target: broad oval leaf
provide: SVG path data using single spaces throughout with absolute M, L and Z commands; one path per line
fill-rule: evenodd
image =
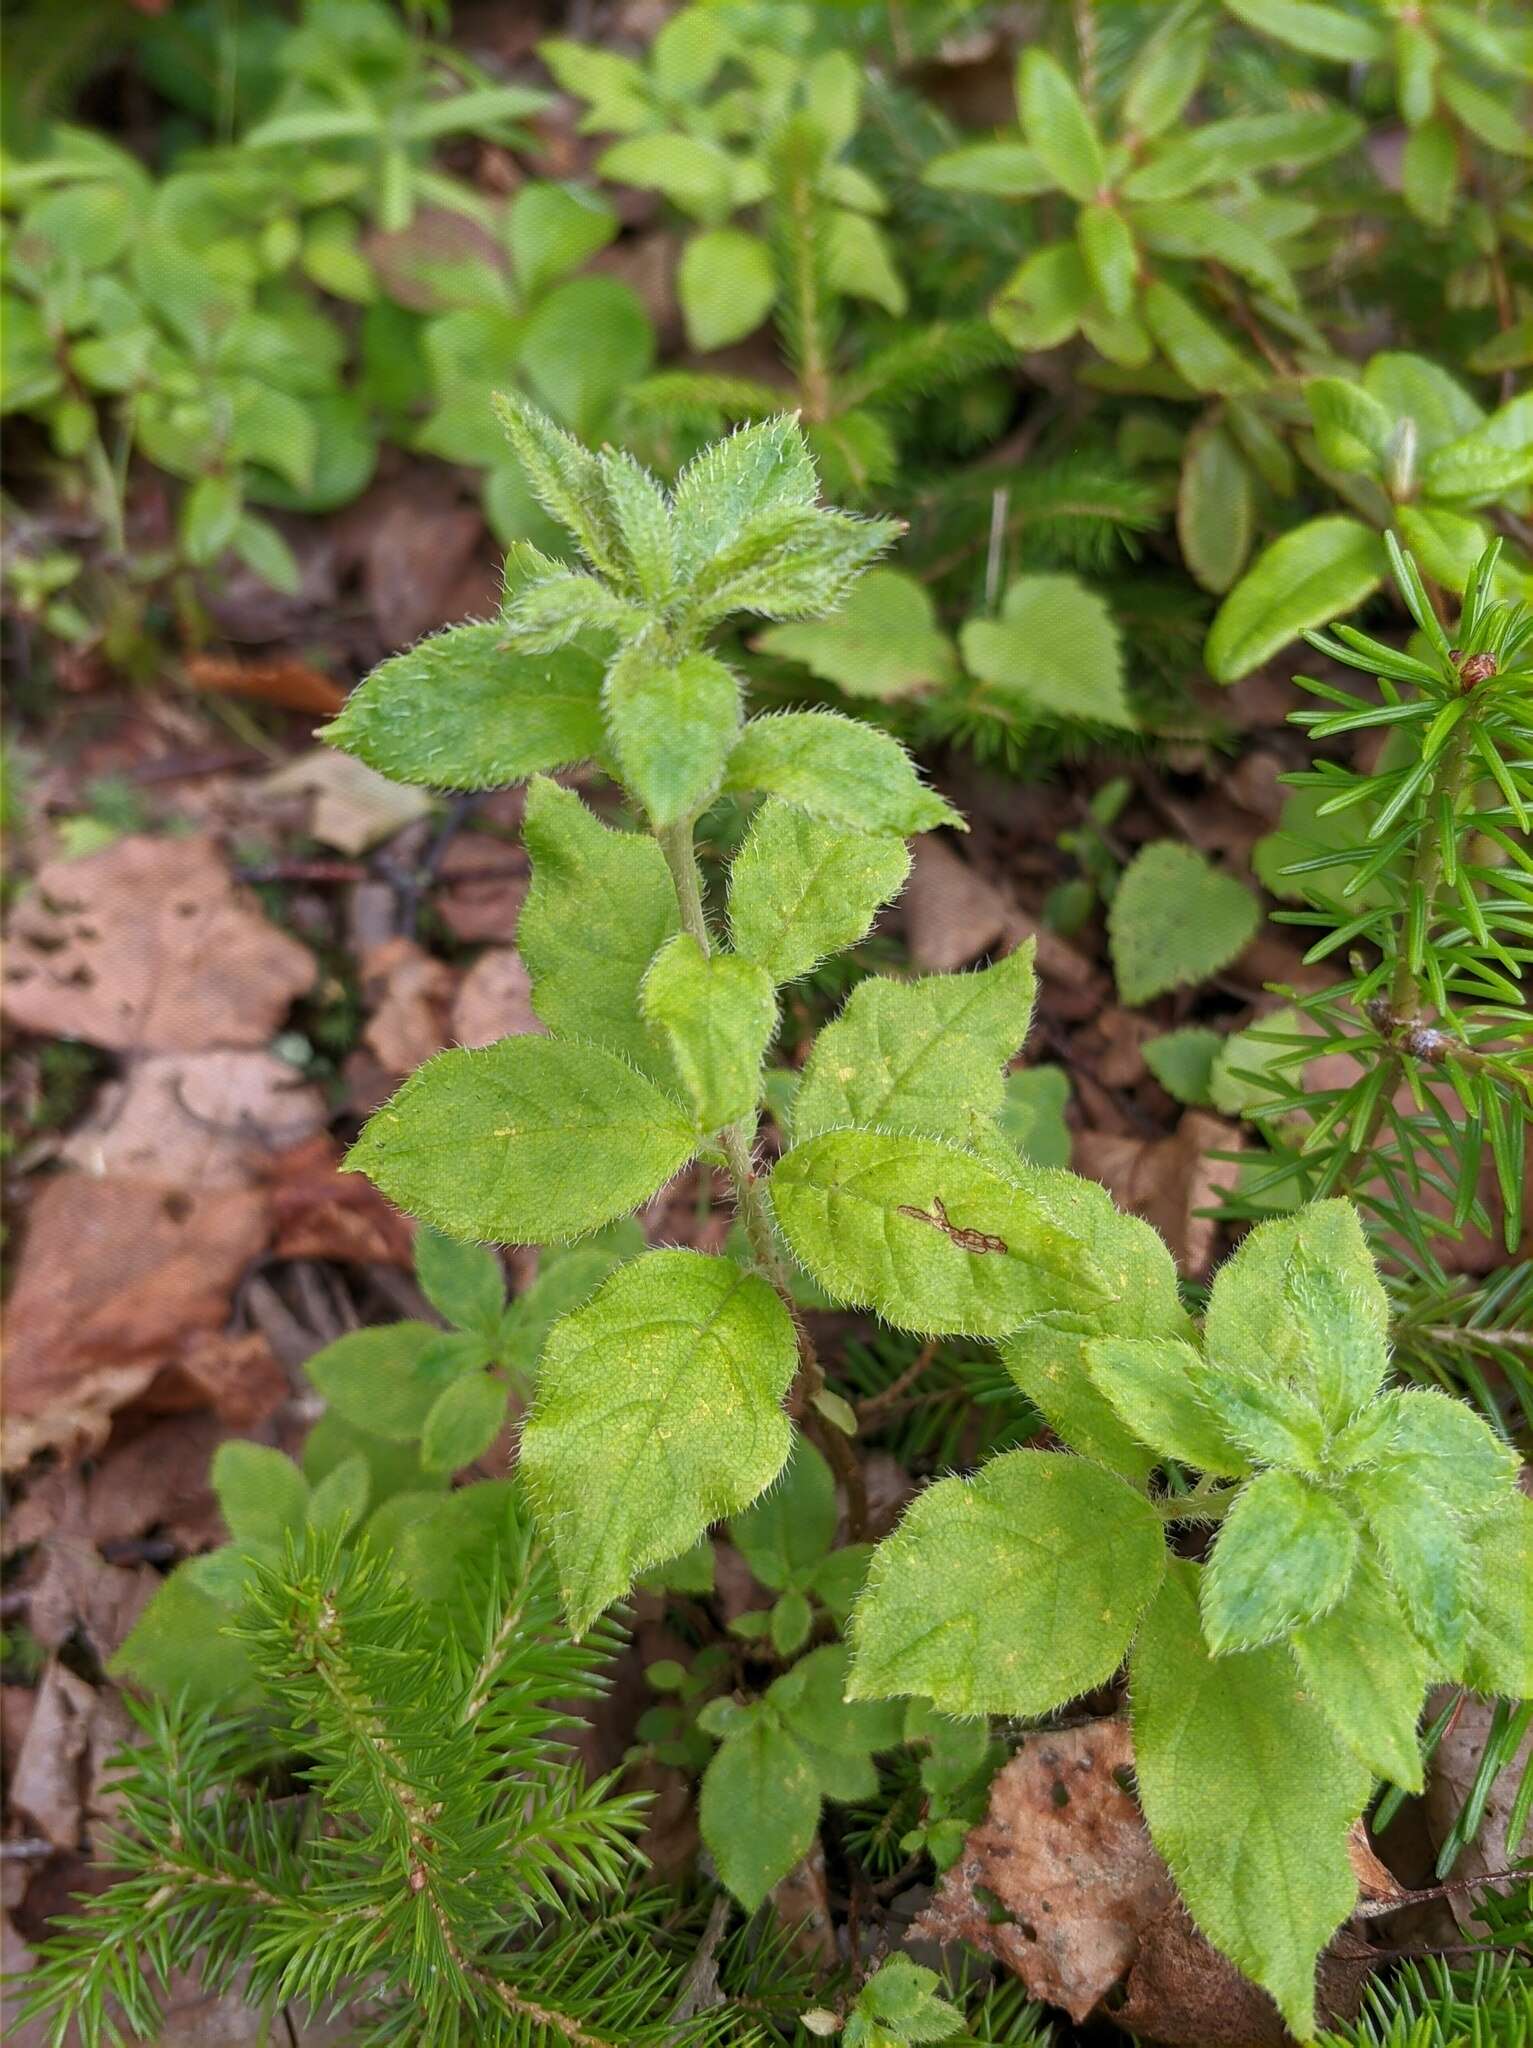
M 442 1347 L 443 1332 L 427 1322 L 408 1321 L 349 1332 L 310 1357 L 303 1370 L 332 1412 L 372 1436 L 392 1442 L 408 1442 L 418 1438 L 433 1403 L 460 1373 L 453 1354 Z
M 748 721 L 729 758 L 724 787 L 740 791 L 762 791 L 793 803 L 812 815 L 869 832 L 909 835 L 963 822 L 945 799 L 922 783 L 910 756 L 896 740 L 868 725 L 830 711 L 811 711 L 763 715 Z
M 991 304 L 991 322 L 1008 342 L 1021 351 L 1044 351 L 1060 345 L 1075 333 L 1092 297 L 1090 282 L 1079 248 L 1073 243 L 1043 247 L 1027 257 Z
M 519 1465 L 537 1518 L 551 1545 L 570 1622 L 578 1634 L 645 1569 L 684 1552 L 712 1522 L 742 1510 L 776 1478 L 790 1455 L 791 1429 L 781 1404 L 797 1368 L 797 1341 L 789 1313 L 768 1282 L 728 1260 L 683 1250 L 650 1253 L 614 1272 L 588 1303 L 555 1325 L 544 1348 L 535 1403 L 523 1431 Z
M 635 1209 L 659 1189 L 693 1154 L 696 1135 L 681 1106 L 623 1060 L 592 1045 L 527 1035 L 502 1040 L 485 1049 L 451 1049 L 426 1062 L 369 1121 L 346 1157 L 346 1170 L 364 1172 L 397 1205 L 451 1235 L 483 1241 L 538 1244 L 570 1240 Z
M 1218 1534 L 1211 1561 L 1200 1579 L 1204 1634 L 1214 1655 L 1273 1642 L 1334 1607 L 1347 1590 L 1359 1551 L 1359 1534 L 1345 1507 L 1335 1496 L 1291 1473 L 1275 1469 L 1261 1473 L 1241 1489 Z
M 688 240 L 677 272 L 677 290 L 691 347 L 705 352 L 742 340 L 762 323 L 777 296 L 777 278 L 768 245 L 758 236 L 731 226 L 702 231 Z
M 1301 634 L 1353 610 L 1382 585 L 1388 564 L 1380 537 L 1355 518 L 1329 514 L 1292 529 L 1267 548 L 1224 601 L 1211 626 L 1205 648 L 1205 663 L 1216 681 L 1236 682 Z
M 529 654 L 507 647 L 505 627 L 492 623 L 462 625 L 429 637 L 375 668 L 318 736 L 395 781 L 444 789 L 485 790 L 591 758 L 601 750 L 601 663 L 581 649 L 565 648 L 549 654 Z
M 1039 1197 L 955 1146 L 930 1139 L 871 1131 L 838 1130 L 796 1145 L 776 1164 L 769 1183 L 776 1217 L 795 1256 L 835 1299 L 873 1308 L 894 1326 L 922 1333 L 1003 1337 L 1033 1316 L 1057 1309 L 1085 1309 L 1108 1293 L 1083 1243 L 1056 1223 Z
M 729 668 L 709 654 L 695 653 L 671 663 L 655 662 L 640 649 L 628 648 L 611 663 L 603 695 L 605 720 L 624 786 L 638 799 L 657 828 L 696 816 L 717 792 L 741 722 L 740 688 Z
M 1103 598 L 1074 576 L 1061 573 L 1039 573 L 1016 577 L 1007 588 L 998 619 L 970 619 L 959 635 L 966 664 L 975 675 L 1018 706 L 1044 717 L 1131 728 L 1137 723 L 1126 699 L 1121 645 L 1111 612 Z
M 764 968 L 775 984 L 791 981 L 865 936 L 879 908 L 899 892 L 909 871 L 910 855 L 904 839 L 893 834 L 857 830 L 814 817 L 779 798 L 769 798 L 757 813 L 749 836 L 732 863 L 729 895 L 729 919 L 736 952 Z
M 613 830 L 600 822 L 575 793 L 540 778 L 528 789 L 522 839 L 532 861 L 532 880 L 517 928 L 517 946 L 530 976 L 533 1008 L 549 1030 L 598 1043 L 657 1076 L 666 1071 L 646 1028 L 639 1003 L 640 986 L 654 956 L 680 927 L 675 886 L 659 845 L 651 836 Z
M 1031 941 L 1001 961 L 973 973 L 933 975 L 908 983 L 870 976 L 855 988 L 837 1018 L 820 1032 L 795 1098 L 792 1126 L 799 1141 L 838 1127 L 883 1128 L 966 1142 L 976 1126 L 993 1125 L 1005 1101 L 1003 1068 L 1026 1040 L 1036 992 Z
M 701 1133 L 712 1133 L 747 1116 L 759 1103 L 763 1060 L 778 1019 L 772 979 L 761 966 L 728 954 L 705 955 L 698 941 L 685 932 L 672 939 L 654 959 L 642 989 L 645 1016 L 664 1039 Z
M 1176 986 L 1198 982 L 1228 966 L 1255 936 L 1261 915 L 1256 897 L 1241 881 L 1213 867 L 1201 853 L 1173 841 L 1157 841 L 1143 848 L 1125 871 L 1108 914 L 1109 943 L 1119 995 L 1126 1004 L 1142 1004 Z
M 969 1479 L 942 1479 L 917 1497 L 892 1535 L 877 1547 L 852 1622 L 852 1698 L 923 1695 L 950 1714 L 1041 1714 L 1109 1679 L 1124 1655 L 1142 1611 L 1154 1596 L 1165 1566 L 1165 1538 L 1154 1508 L 1122 1481 L 1080 1458 L 1025 1450 L 996 1456 Z
M 1147 1824 L 1194 1919 L 1211 1942 L 1272 1995 L 1295 2035 L 1313 2037 L 1316 1958 L 1356 1901 L 1357 1882 L 1348 1857 L 1347 1834 L 1372 1791 L 1372 1774 L 1352 1754 L 1299 1683 L 1285 1648 L 1274 1647 L 1213 1659 L 1203 1640 L 1198 1613 L 1197 1566 L 1175 1562 L 1142 1625 L 1129 1668 L 1137 1785 Z
M 725 1885 L 749 1912 L 759 1906 L 772 1887 L 809 1851 L 821 1811 L 820 1781 L 808 1758 L 773 1711 L 758 1703 L 730 1730 L 704 1773 L 699 1802 L 699 1828 Z
M 816 675 L 839 686 L 848 695 L 886 700 L 951 681 L 957 667 L 951 642 L 938 625 L 936 607 L 921 581 L 906 572 L 886 566 L 867 570 L 835 613 L 822 620 L 783 624 L 766 629 L 752 643 L 758 650 L 804 663 Z

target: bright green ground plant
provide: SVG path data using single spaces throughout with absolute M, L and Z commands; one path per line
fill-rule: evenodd
M 1166 1247 L 1089 1180 L 1026 1164 L 1000 1129 L 1004 1069 L 1027 1033 L 1034 983 L 1025 953 L 967 975 L 862 982 L 818 1040 L 793 1101 L 787 1147 L 767 1175 L 755 1150 L 780 989 L 861 937 L 906 878 L 908 834 L 959 822 L 890 738 L 822 711 L 743 719 L 738 681 L 708 648 L 709 633 L 733 612 L 802 620 L 830 611 L 897 529 L 818 506 L 815 473 L 795 420 L 765 421 L 705 450 L 667 493 L 622 452 L 591 453 L 513 396 L 501 414 L 533 490 L 574 536 L 583 567 L 523 553 L 503 619 L 448 631 L 382 666 L 355 695 L 329 737 L 396 778 L 467 789 L 531 776 L 525 833 L 535 869 L 521 936 L 544 1033 L 434 1058 L 370 1120 L 350 1158 L 393 1199 L 450 1236 L 554 1245 L 580 1239 L 646 1203 L 694 1158 L 729 1174 L 749 1249 L 742 1260 L 660 1248 L 625 1260 L 547 1333 L 519 1461 L 575 1630 L 780 1480 L 801 1428 L 817 1438 L 859 1519 L 857 1464 L 793 1296 L 796 1273 L 905 1332 L 989 1340 L 1069 1451 L 1013 1450 L 927 1489 L 877 1552 L 851 1625 L 851 1651 L 813 1649 L 739 1722 L 719 1716 L 704 1809 L 735 1781 L 803 1782 L 805 1822 L 900 1731 L 855 1726 L 867 1703 L 913 1694 L 950 1716 L 1043 1715 L 1128 1667 L 1145 1817 L 1200 1925 L 1310 2035 L 1316 1956 L 1354 1902 L 1346 1836 L 1379 1776 L 1420 1784 L 1415 1722 L 1434 1676 L 1513 1694 L 1533 1686 L 1533 1516 L 1505 1446 L 1467 1409 L 1442 1397 L 1388 1390 L 1388 1305 L 1351 1205 L 1323 1202 L 1256 1230 L 1217 1279 L 1201 1334 L 1185 1314 Z M 712 915 L 693 846 L 696 822 L 724 792 L 757 804 Z M 593 760 L 621 783 L 644 830 L 615 829 L 545 772 Z M 767 1563 L 767 1584 L 805 1598 L 816 1567 L 809 1557 Z M 773 1873 L 728 1862 L 725 1879 L 752 1902 Z M 1207 1562 L 1167 1542 L 1217 1525 Z M 802 1641 L 802 1612 L 789 1605 L 783 1640 Z

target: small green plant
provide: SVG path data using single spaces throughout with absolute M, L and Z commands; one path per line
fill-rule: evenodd
M 1401 652 L 1346 626 L 1311 642 L 1325 657 L 1376 678 L 1376 699 L 1312 678 L 1299 678 L 1318 706 L 1292 714 L 1317 743 L 1374 730 L 1389 742 L 1372 773 L 1323 759 L 1292 779 L 1306 808 L 1284 833 L 1294 855 L 1283 867 L 1305 906 L 1278 917 L 1318 933 L 1307 961 L 1346 956 L 1348 974 L 1317 991 L 1290 991 L 1293 1011 L 1258 1028 L 1260 1064 L 1246 1109 L 1270 1130 L 1272 1162 L 1244 1188 L 1250 1213 L 1344 1190 L 1408 1247 L 1426 1277 L 1441 1282 L 1431 1240 L 1444 1229 L 1493 1228 L 1479 1189 L 1482 1161 L 1493 1163 L 1508 1249 L 1521 1237 L 1524 1159 L 1533 1110 L 1533 1049 L 1521 976 L 1527 953 L 1533 725 L 1533 616 L 1525 604 L 1495 599 L 1496 545 L 1474 567 L 1451 642 L 1414 564 L 1389 537 L 1396 578 L 1419 632 L 1413 651 Z M 1325 1052 L 1346 1055 L 1358 1068 L 1350 1082 L 1310 1092 L 1302 1079 L 1306 1063 Z M 1445 1220 L 1422 1212 L 1428 1195 L 1441 1199 Z
M 1147 1818 L 1200 1925 L 1276 1996 L 1296 2032 L 1312 2033 L 1314 1959 L 1355 1895 L 1345 1841 L 1378 1773 L 1420 1784 L 1414 1725 L 1432 1675 L 1515 1693 L 1533 1676 L 1526 1592 L 1533 1519 L 1505 1445 L 1467 1409 L 1436 1396 L 1386 1392 L 1388 1304 L 1350 1205 L 1319 1203 L 1255 1232 L 1216 1281 L 1200 1343 L 1161 1242 L 1086 1180 L 1026 1165 L 998 1128 L 1002 1067 L 1025 1036 L 1033 982 L 1025 953 L 966 976 L 864 981 L 816 1043 L 791 1104 L 789 1145 L 767 1176 L 754 1153 L 778 989 L 860 936 L 906 873 L 904 833 L 955 820 L 889 738 L 821 711 L 743 719 L 736 679 L 705 646 L 710 628 L 741 608 L 783 619 L 828 610 L 892 529 L 819 508 L 803 433 L 790 419 L 745 429 L 697 458 L 668 495 L 625 454 L 591 454 L 512 396 L 501 413 L 533 488 L 575 535 L 584 568 L 528 557 L 501 622 L 455 629 L 384 665 L 353 698 L 329 736 L 398 778 L 475 787 L 596 756 L 616 772 L 648 831 L 614 832 L 569 792 L 535 778 L 526 805 L 534 878 L 521 938 L 545 1035 L 437 1057 L 371 1119 L 349 1161 L 435 1227 L 466 1238 L 572 1241 L 645 1202 L 694 1156 L 729 1173 L 746 1232 L 746 1262 L 661 1249 L 625 1262 L 547 1334 L 519 1464 L 577 1630 L 724 1515 L 740 1517 L 789 1465 L 796 1414 L 839 1476 L 855 1531 L 860 1482 L 836 1397 L 795 1310 L 791 1271 L 917 1335 L 986 1338 L 1075 1455 L 1013 1450 L 927 1489 L 874 1558 L 845 1652 L 813 1648 L 753 1705 L 703 1709 L 722 1746 L 704 1781 L 704 1822 L 727 1883 L 754 1903 L 789 1853 L 763 1836 L 788 1783 L 804 1806 L 793 1840 L 807 1842 L 821 1795 L 867 1797 L 870 1753 L 901 1735 L 871 1702 L 913 1693 L 951 1716 L 1044 1714 L 1131 1663 L 1139 1782 Z M 722 791 L 761 796 L 724 891 L 729 944 L 716 938 L 693 848 L 696 821 Z M 1206 1565 L 1167 1552 L 1169 1528 L 1220 1527 Z M 1236 1882 L 1229 1858 L 1237 1839 L 1263 1877 Z M 802 1638 L 802 1606 L 772 1621 L 787 1646 Z M 1380 1688 L 1370 1646 L 1388 1639 L 1390 1684 Z

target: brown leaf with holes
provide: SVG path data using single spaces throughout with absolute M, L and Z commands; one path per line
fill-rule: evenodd
M 963 1940 L 995 1957 L 1021 1977 L 1031 1995 L 1061 2005 L 1080 2022 L 1122 1977 L 1137 1953 L 1141 1934 L 1176 1898 L 1169 1872 L 1149 1839 L 1135 1800 L 1120 1780 L 1132 1767 L 1132 1748 L 1127 1722 L 1107 1718 L 1066 1731 L 1033 1734 L 992 1783 L 988 1814 L 969 1834 L 961 1859 L 945 1874 L 934 1902 L 914 1925 L 913 1933 L 941 1941 Z M 976 1890 L 997 1899 L 1006 1916 L 998 1921 Z
M 101 1446 L 116 1410 L 143 1394 L 162 1373 L 171 1392 L 180 1362 L 194 1339 L 225 1330 L 233 1291 L 242 1274 L 267 1246 L 271 1207 L 263 1190 L 224 1188 L 190 1193 L 143 1181 L 67 1173 L 45 1180 L 32 1199 L 9 1309 L 5 1375 L 4 1470 L 15 1469 L 44 1447 L 74 1455 Z
M 78 1126 L 61 1147 L 61 1158 L 94 1174 L 156 1180 L 181 1188 L 251 1184 L 269 1153 L 309 1138 L 324 1128 L 328 1114 L 321 1090 L 302 1081 L 289 1064 L 264 1051 L 220 1050 L 204 1053 L 151 1055 L 132 1063 L 123 1079 L 100 1087 L 89 1118 Z
M 1165 1239 L 1183 1275 L 1196 1278 L 1206 1273 L 1216 1253 L 1219 1226 L 1212 1217 L 1199 1213 L 1216 1206 L 1233 1183 L 1238 1168 L 1207 1156 L 1214 1151 L 1238 1151 L 1244 1142 L 1240 1128 L 1198 1111 L 1184 1113 L 1173 1135 L 1163 1138 L 1123 1136 L 1101 1131 L 1077 1132 L 1072 1150 L 1075 1170 L 1104 1184 L 1120 1206 L 1150 1222 Z
M 237 888 L 212 841 L 201 838 L 163 839 L 134 836 L 82 859 L 47 864 L 17 903 L 9 921 L 4 984 L 9 1021 L 25 1030 L 79 1039 L 117 1050 L 179 1052 L 266 1044 L 292 1004 L 316 979 L 316 961 L 308 949 L 270 924 L 248 892 Z
M 184 661 L 185 674 L 194 687 L 207 693 L 245 696 L 291 710 L 329 717 L 335 715 L 344 705 L 347 693 L 333 680 L 301 660 L 291 657 L 262 661 L 247 661 L 195 654 Z

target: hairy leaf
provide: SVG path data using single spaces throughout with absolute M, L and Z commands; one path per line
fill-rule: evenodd
M 1147 1502 L 1121 1481 L 1079 1458 L 1017 1450 L 994 1458 L 970 1479 L 943 1479 L 918 1496 L 893 1534 L 875 1550 L 867 1585 L 852 1618 L 852 1696 L 924 1695 L 949 1714 L 1042 1714 L 1108 1679 L 1116 1669 L 1165 1568 L 1165 1544 L 1159 1520 Z
M 1319 1706 L 1300 1689 L 1286 1650 L 1278 1646 L 1212 1659 L 1199 1628 L 1196 1566 L 1174 1562 L 1143 1624 L 1130 1665 L 1137 1790 L 1152 1834 L 1194 1919 L 1213 1944 L 1272 1994 L 1291 2029 L 1304 2040 L 1313 2037 L 1315 1972 L 1317 1956 L 1354 1903 L 1357 1886 L 1347 1853 L 1348 1830 L 1370 1794 L 1371 1777 L 1332 1730 Z
M 912 1132 L 967 1143 L 975 1126 L 994 1124 L 1004 1101 L 1003 1067 L 1024 1043 L 1031 1020 L 1036 990 L 1031 942 L 1006 958 L 974 973 L 929 976 L 908 984 L 871 976 L 854 990 L 837 1018 L 820 1032 L 795 1098 L 794 1131 L 799 1141 L 847 1125 Z
M 1290 1642 L 1305 1689 L 1356 1756 L 1377 1776 L 1412 1792 L 1422 1789 L 1423 1773 L 1417 1730 L 1429 1678 L 1428 1661 L 1383 1573 L 1365 1550 L 1358 1560 L 1344 1598 L 1330 1612 L 1296 1630 Z
M 649 1252 L 612 1275 L 589 1302 L 555 1325 L 544 1348 L 535 1403 L 523 1431 L 520 1466 L 537 1518 L 552 1547 L 570 1624 L 581 1633 L 640 1571 L 680 1554 L 715 1520 L 741 1510 L 779 1474 L 789 1454 L 791 1430 L 781 1404 L 797 1365 L 797 1343 L 788 1313 L 768 1283 L 728 1260 L 685 1251 Z
M 1204 1633 L 1214 1654 L 1251 1648 L 1280 1638 L 1330 1610 L 1346 1594 L 1360 1545 L 1352 1519 L 1339 1499 L 1290 1472 L 1270 1469 L 1242 1487 L 1217 1536 L 1211 1560 L 1200 1579 Z
M 551 1031 L 589 1039 L 659 1077 L 665 1072 L 639 1010 L 639 989 L 652 960 L 680 925 L 675 889 L 663 853 L 651 837 L 612 830 L 597 820 L 576 794 L 540 778 L 528 789 L 522 837 L 532 861 L 532 881 L 517 927 L 517 944 L 531 979 L 533 1009 Z
M 764 715 L 749 721 L 729 757 L 725 786 L 735 790 L 768 792 L 820 818 L 873 833 L 912 834 L 962 822 L 948 802 L 921 783 L 911 758 L 897 741 L 871 727 L 827 710 Z
M 1478 1525 L 1474 1533 L 1474 1567 L 1467 1589 L 1470 1616 L 1463 1673 L 1466 1683 L 1483 1692 L 1523 1699 L 1533 1696 L 1533 1501 L 1516 1493 Z
M 741 721 L 739 685 L 730 670 L 710 654 L 692 654 L 673 662 L 657 662 L 639 645 L 624 650 L 610 666 L 602 699 L 606 722 L 624 785 L 638 798 L 657 828 L 695 816 L 716 794 Z
M 592 1045 L 521 1035 L 483 1049 L 447 1051 L 426 1062 L 370 1120 L 347 1156 L 346 1170 L 365 1172 L 391 1200 L 450 1235 L 508 1243 L 553 1243 L 575 1238 L 639 1207 L 687 1161 L 696 1146 L 691 1121 L 676 1101 L 619 1058 Z
M 1208 1370 L 1194 1346 L 1181 1339 L 1108 1338 L 1091 1341 L 1084 1348 L 1092 1383 L 1106 1397 L 1127 1429 L 1155 1452 L 1201 1471 L 1223 1476 L 1241 1476 L 1250 1470 L 1249 1460 L 1231 1440 L 1207 1406 L 1202 1391 Z
M 835 1299 L 874 1308 L 892 1324 L 921 1333 L 1002 1337 L 1036 1314 L 1101 1301 L 1106 1289 L 1083 1244 L 1059 1226 L 1038 1197 L 952 1144 L 883 1132 L 839 1130 L 796 1144 L 774 1167 L 770 1184 L 775 1213 L 794 1254 Z
M 591 758 L 601 749 L 600 663 L 579 648 L 534 655 L 508 647 L 506 626 L 492 623 L 453 627 L 380 664 L 349 697 L 341 712 L 320 730 L 320 737 L 397 782 L 445 789 L 487 790 Z
M 805 1438 L 799 1437 L 778 1484 L 728 1524 L 730 1539 L 762 1586 L 776 1592 L 807 1585 L 834 1542 L 838 1514 L 833 1476 L 824 1458 Z
M 1014 579 L 1007 589 L 998 619 L 973 618 L 961 628 L 961 645 L 967 667 L 1002 696 L 1042 716 L 1132 728 L 1136 723 L 1125 694 L 1122 654 L 1111 611 L 1102 598 L 1075 577 L 1063 574 L 1032 574 Z
M 728 954 L 705 955 L 697 941 L 686 933 L 676 935 L 655 957 L 642 988 L 643 1013 L 667 1046 L 701 1134 L 712 1133 L 749 1115 L 760 1098 L 762 1062 L 778 1018 L 772 978 L 760 966 Z
M 769 798 L 758 811 L 750 833 L 734 861 L 730 877 L 729 918 L 736 952 L 763 967 L 777 984 L 788 982 L 808 972 L 824 958 L 858 942 L 866 934 L 879 908 L 899 892 L 909 870 L 910 856 L 903 839 L 891 833 L 855 830 L 811 816 L 783 799 Z
M 1457 1523 L 1443 1511 L 1435 1494 L 1403 1465 L 1393 1465 L 1353 1474 L 1350 1493 L 1368 1526 L 1387 1577 L 1403 1605 L 1413 1630 L 1432 1655 L 1436 1676 L 1462 1676 L 1470 1618 L 1470 1597 L 1476 1574 L 1474 1557 Z

